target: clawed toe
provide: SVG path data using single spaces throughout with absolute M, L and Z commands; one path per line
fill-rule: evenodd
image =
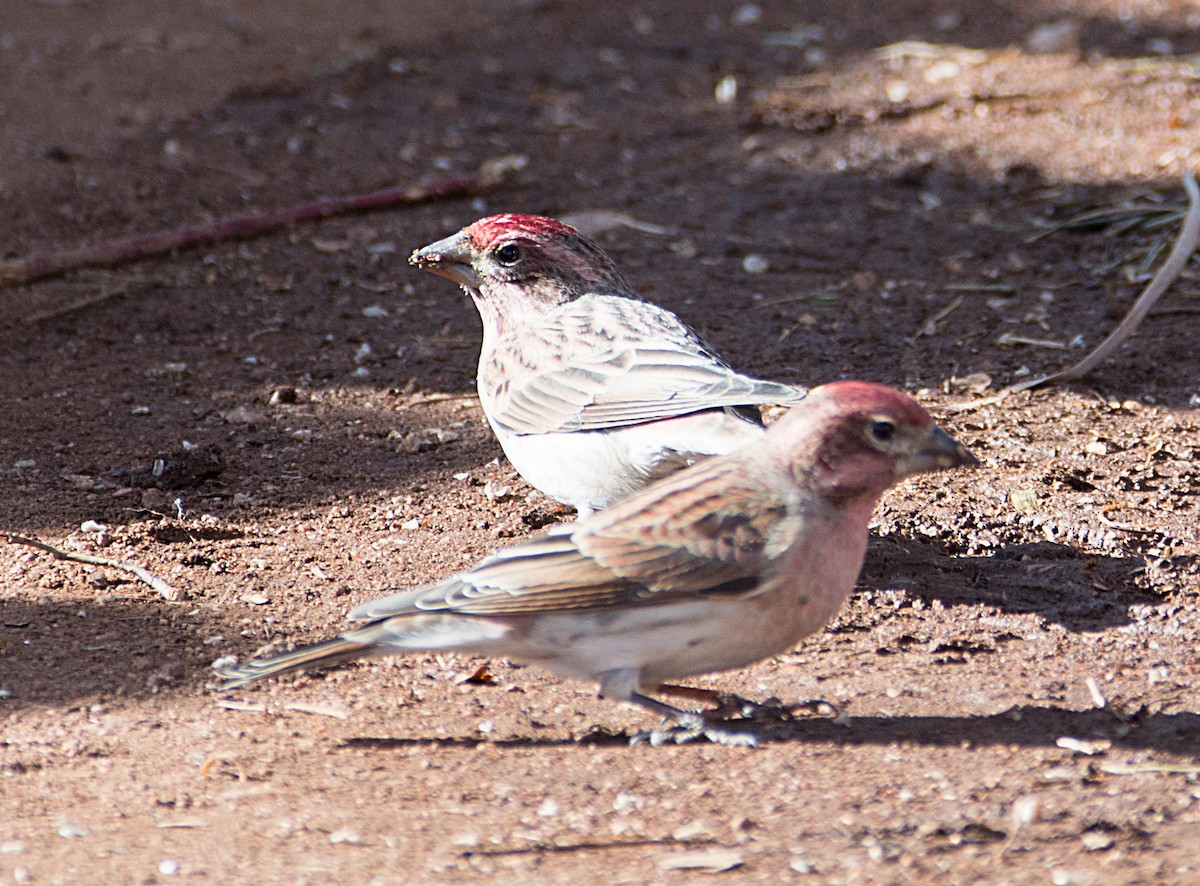
M 653 746 L 658 746 L 669 743 L 682 744 L 703 738 L 713 743 L 730 746 L 759 747 L 758 737 L 752 732 L 742 729 L 735 728 L 727 724 L 710 721 L 703 717 L 697 716 L 672 726 L 638 733 L 631 737 L 630 744 L 636 745 L 644 741 Z
M 797 719 L 797 715 L 837 717 L 839 713 L 838 707 L 822 699 L 814 699 L 785 705 L 777 698 L 769 698 L 760 703 L 749 700 L 732 693 L 721 692 L 716 694 L 716 706 L 704 712 L 704 716 L 711 721 L 720 721 L 738 718 L 763 722 L 787 722 Z
M 675 717 L 676 721 L 675 725 L 654 730 L 638 733 L 631 737 L 630 744 L 635 745 L 644 741 L 656 747 L 667 743 L 684 744 L 703 737 L 713 743 L 734 746 L 758 747 L 758 737 L 752 732 L 734 726 L 728 723 L 714 721 L 704 715 L 689 712 Z

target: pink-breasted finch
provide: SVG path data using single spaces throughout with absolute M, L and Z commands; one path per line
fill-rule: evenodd
M 709 692 L 670 685 L 681 678 L 743 667 L 786 650 L 827 624 L 850 594 L 862 566 L 872 511 L 887 488 L 915 474 L 979 463 L 937 424 L 915 400 L 894 388 L 848 380 L 817 388 L 755 441 L 733 453 L 703 460 L 596 514 L 490 556 L 471 568 L 436 584 L 362 604 L 349 613 L 360 625 L 329 641 L 224 670 L 227 688 L 296 669 L 323 667 L 371 655 L 448 650 L 539 664 L 556 675 L 599 682 L 601 696 L 638 704 L 677 722 L 675 728 L 650 734 L 651 740 L 685 740 L 702 735 L 721 743 L 754 744 L 754 734 L 709 712 L 682 710 L 651 696 L 660 693 L 705 697 Z

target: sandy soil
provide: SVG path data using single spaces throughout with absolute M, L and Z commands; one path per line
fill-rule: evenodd
M 306 2 L 11 0 L 0 22 L 2 258 L 474 168 L 487 159 L 521 153 L 529 163 L 496 191 L 0 290 L 0 529 L 153 571 L 181 593 L 169 602 L 123 569 L 66 562 L 17 544 L 0 550 L 0 875 L 20 883 L 573 881 L 591 872 L 613 882 L 784 881 L 847 883 L 1187 883 L 1200 878 L 1199 474 L 1198 279 L 1189 271 L 1131 343 L 1083 384 L 955 410 L 1026 375 L 1061 368 L 1098 342 L 1125 312 L 1170 227 L 1050 229 L 1095 205 L 1183 201 L 1178 178 L 1200 144 L 1200 12 L 1183 0 L 1035 0 L 868 3 L 472 2 Z M 646 296 L 679 312 L 739 368 L 803 384 L 861 376 L 912 390 L 986 463 L 975 475 L 907 484 L 884 502 L 858 593 L 831 629 L 776 660 L 704 682 L 749 696 L 831 700 L 844 714 L 780 724 L 760 749 L 627 746 L 648 716 L 532 670 L 490 661 L 487 682 L 470 679 L 482 663 L 445 655 L 380 661 L 225 694 L 206 691 L 212 661 L 335 632 L 347 608 L 383 590 L 436 579 L 556 518 L 553 504 L 531 492 L 503 461 L 472 396 L 479 320 L 452 285 L 406 267 L 407 253 L 490 211 L 577 214 Z M 656 230 L 611 224 L 618 212 Z

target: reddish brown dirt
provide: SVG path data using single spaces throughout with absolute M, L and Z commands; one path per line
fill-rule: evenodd
M 708 682 L 752 697 L 827 698 L 844 714 L 781 726 L 760 751 L 711 746 L 627 747 L 626 736 L 653 725 L 642 712 L 594 699 L 594 689 L 494 661 L 488 686 L 464 681 L 480 663 L 443 655 L 387 660 L 222 695 L 204 690 L 213 659 L 335 632 L 349 606 L 382 590 L 436 579 L 554 518 L 502 461 L 471 397 L 479 322 L 460 292 L 406 267 L 406 253 L 490 211 L 620 212 L 669 232 L 612 228 L 598 235 L 643 294 L 681 313 L 739 368 L 804 384 L 857 375 L 906 387 L 940 410 L 1071 361 L 1100 340 L 1137 294 L 1136 271 L 1159 232 L 1062 231 L 1034 240 L 1034 222 L 1152 194 L 1180 201 L 1179 175 L 1200 142 L 1199 14 L 1184 0 L 1113 0 L 791 3 L 367 2 L 152 3 L 8 2 L 0 26 L 0 232 L 6 257 L 402 181 L 521 152 L 529 166 L 489 195 L 340 220 L 256 240 L 1 291 L 0 529 L 150 568 L 184 595 L 170 603 L 121 570 L 63 562 L 21 546 L 0 547 L 0 874 L 20 882 L 568 882 L 592 871 L 613 882 L 683 882 L 717 869 L 726 880 L 898 883 L 1186 883 L 1200 878 L 1198 515 L 1200 431 L 1195 276 L 1187 276 L 1121 353 L 1083 384 L 943 415 L 986 464 L 977 474 L 909 484 L 884 502 L 858 593 L 832 628 L 779 659 Z M 416 445 L 428 427 L 455 432 L 432 449 Z

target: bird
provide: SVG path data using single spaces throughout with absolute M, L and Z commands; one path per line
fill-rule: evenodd
M 410 264 L 458 283 L 471 296 L 484 325 L 476 379 L 482 410 L 510 463 L 532 487 L 586 516 L 703 457 L 727 453 L 760 436 L 764 429 L 759 406 L 796 403 L 807 393 L 805 388 L 739 374 L 674 313 L 638 297 L 607 254 L 575 228 L 549 217 L 508 213 L 481 218 L 453 235 L 412 252 Z
M 233 689 L 264 677 L 333 665 L 368 656 L 421 651 L 454 651 L 539 665 L 558 676 L 598 682 L 601 697 L 640 705 L 673 724 L 633 735 L 656 744 L 702 737 L 721 744 L 756 744 L 756 732 L 720 708 L 683 709 L 654 696 L 721 701 L 716 692 L 674 683 L 689 677 L 741 668 L 787 650 L 828 623 L 851 593 L 863 563 L 871 515 L 882 494 L 895 483 L 919 473 L 979 464 L 909 394 L 869 382 L 841 381 L 816 388 L 754 442 L 730 454 L 705 459 L 604 510 L 488 556 L 475 566 L 437 583 L 363 603 L 348 613 L 359 624 L 332 640 L 220 670 L 221 689 Z

